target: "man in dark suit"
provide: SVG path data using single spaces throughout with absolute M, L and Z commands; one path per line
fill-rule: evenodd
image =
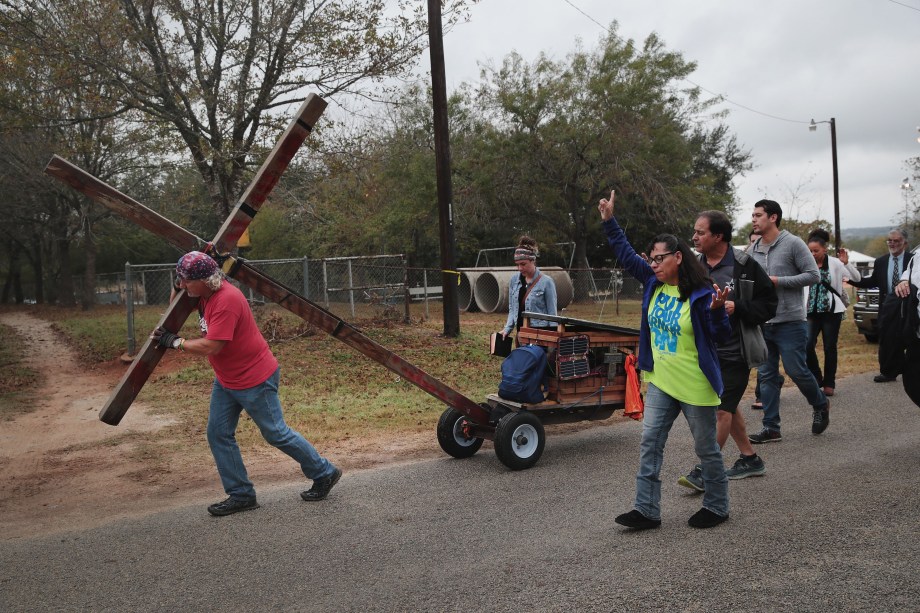
M 863 288 L 879 288 L 879 312 L 878 316 L 879 340 L 879 349 L 878 354 L 880 374 L 874 377 L 874 381 L 879 383 L 895 381 L 898 375 L 903 372 L 905 346 L 898 323 L 900 318 L 899 311 L 899 299 L 894 293 L 894 287 L 910 261 L 912 254 L 907 248 L 907 233 L 902 229 L 898 228 L 890 231 L 887 240 L 889 253 L 876 259 L 872 274 L 863 277 L 861 281 L 848 281 L 852 286 Z

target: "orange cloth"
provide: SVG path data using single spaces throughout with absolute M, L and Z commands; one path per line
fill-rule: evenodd
M 644 412 L 644 404 L 640 389 L 640 384 L 638 374 L 636 369 L 637 357 L 633 354 L 628 354 L 625 359 L 626 383 L 626 394 L 624 415 L 636 420 L 642 420 Z

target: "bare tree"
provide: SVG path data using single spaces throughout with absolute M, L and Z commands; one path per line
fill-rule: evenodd
M 328 97 L 343 93 L 371 97 L 387 94 L 378 84 L 382 79 L 405 76 L 425 43 L 426 23 L 423 3 L 376 0 L 0 0 L 0 43 L 12 55 L 25 51 L 68 69 L 75 81 L 91 76 L 103 83 L 114 102 L 112 116 L 136 110 L 153 131 L 168 130 L 177 137 L 176 150 L 187 152 L 206 184 L 217 219 L 225 218 L 241 189 L 253 150 L 273 140 L 279 124 L 271 111 L 299 101 L 311 90 Z M 461 16 L 466 0 L 451 0 L 445 13 L 448 25 Z M 80 121 L 100 116 L 75 115 L 68 119 Z

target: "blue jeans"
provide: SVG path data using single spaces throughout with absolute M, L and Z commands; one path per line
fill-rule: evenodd
M 679 414 L 683 412 L 693 436 L 696 453 L 700 461 L 705 488 L 703 507 L 721 516 L 727 516 L 729 512 L 728 484 L 721 451 L 716 439 L 716 407 L 692 405 L 678 401 L 658 388 L 653 384 L 649 384 L 645 400 L 642 436 L 640 446 L 640 463 L 637 478 L 635 509 L 650 519 L 660 519 L 661 480 L 660 475 L 664 449 L 671 427 Z
M 242 410 L 246 410 L 258 427 L 265 440 L 297 461 L 306 477 L 313 480 L 332 475 L 335 469 L 329 461 L 320 456 L 313 446 L 300 434 L 289 427 L 284 420 L 278 394 L 280 369 L 276 369 L 273 375 L 261 384 L 248 389 L 236 390 L 225 388 L 215 379 L 212 390 L 207 428 L 207 437 L 224 489 L 229 496 L 236 499 L 250 499 L 256 496 L 253 485 L 249 479 L 236 441 L 235 434 Z
M 761 387 L 761 398 L 763 405 L 763 428 L 780 432 L 780 394 L 784 379 L 779 370 L 779 362 L 781 357 L 785 372 L 791 378 L 810 405 L 816 408 L 826 408 L 827 398 L 806 363 L 806 356 L 809 334 L 808 324 L 805 320 L 763 325 L 763 333 L 768 351 L 767 359 L 758 369 L 758 375 Z

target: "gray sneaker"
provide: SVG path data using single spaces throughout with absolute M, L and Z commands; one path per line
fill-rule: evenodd
M 726 471 L 727 478 L 732 480 L 755 476 L 762 476 L 765 472 L 765 465 L 763 461 L 759 456 L 750 457 L 741 456 L 735 463 L 732 468 Z
M 782 436 L 780 432 L 775 430 L 771 430 L 767 428 L 763 428 L 760 433 L 748 435 L 750 442 L 754 444 L 760 444 L 774 442 L 778 442 L 782 440 Z
M 677 482 L 680 485 L 694 490 L 698 492 L 704 492 L 705 490 L 702 477 L 701 466 L 697 464 L 690 472 L 690 473 L 685 476 L 680 477 Z

